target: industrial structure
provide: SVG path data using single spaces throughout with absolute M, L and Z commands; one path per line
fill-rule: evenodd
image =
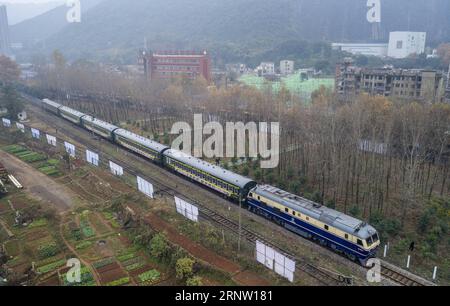
M 255 70 L 259 77 L 260 76 L 274 76 L 275 74 L 275 63 L 271 62 L 261 62 L 261 63 Z
M 425 52 L 426 36 L 426 32 L 406 32 L 398 31 L 396 32 L 391 32 L 390 34 L 388 52 L 388 56 L 394 58 L 405 58 L 413 54 L 422 54 Z
M 191 79 L 194 79 L 201 76 L 209 83 L 211 80 L 211 60 L 209 54 L 205 51 L 201 52 L 189 51 L 174 51 L 152 52 L 142 51 L 139 58 L 140 64 L 144 66 L 144 73 L 147 78 L 152 80 L 155 79 L 168 79 L 180 76 L 187 77 Z
M 371 95 L 380 95 L 388 97 L 393 97 L 410 100 L 416 100 L 434 103 L 443 102 L 445 95 L 445 91 L 446 77 L 444 73 L 433 70 L 411 69 L 396 69 L 392 67 L 374 68 L 364 68 L 353 66 L 349 60 L 342 64 L 338 65 L 336 70 L 335 85 L 336 91 L 340 98 L 347 100 L 361 93 L 367 93 Z
M 356 55 L 360 55 L 382 57 L 388 57 L 400 59 L 405 58 L 413 54 L 421 54 L 425 53 L 426 39 L 426 32 L 394 31 L 396 32 L 390 32 L 388 43 L 332 43 L 332 47 L 334 50 L 338 50 L 350 53 Z
M 284 76 L 293 74 L 294 72 L 294 65 L 295 65 L 294 61 L 287 60 L 284 60 L 280 61 L 280 74 Z
M 379 57 L 386 57 L 388 52 L 388 43 L 332 43 L 332 47 L 334 50 L 338 50 L 350 53 L 356 55 L 374 56 Z
M 9 27 L 7 13 L 6 6 L 4 5 L 0 5 L 0 55 L 10 55 L 10 46 Z

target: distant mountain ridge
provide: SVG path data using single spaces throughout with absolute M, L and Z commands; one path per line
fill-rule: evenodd
M 106 0 L 84 13 L 80 24 L 66 24 L 60 29 L 60 13 L 54 12 L 56 16 L 49 15 L 45 18 L 38 18 L 16 26 L 13 30 L 19 37 L 25 32 L 39 29 L 46 34 L 36 37 L 44 37 L 46 50 L 59 49 L 72 58 L 83 57 L 97 57 L 115 60 L 132 60 L 138 49 L 143 47 L 145 38 L 150 49 L 212 49 L 217 53 L 227 48 L 249 55 L 269 49 L 282 42 L 291 40 L 326 41 L 372 41 L 373 25 L 367 22 L 366 17 L 368 9 L 366 0 L 141 0 L 137 1 L 121 0 Z M 381 26 L 377 29 L 379 41 L 387 41 L 389 31 L 406 30 L 428 32 L 428 44 L 434 45 L 444 41 L 450 41 L 450 0 L 382 0 Z M 54 28 L 50 25 L 53 17 L 58 25 Z

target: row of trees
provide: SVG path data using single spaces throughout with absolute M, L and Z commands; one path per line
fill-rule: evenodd
M 17 118 L 17 114 L 23 110 L 23 104 L 14 86 L 18 82 L 20 74 L 20 70 L 17 64 L 8 57 L 0 55 L 0 107 L 6 109 L 10 118 Z
M 194 113 L 203 113 L 204 121 L 213 120 L 223 123 L 230 121 L 280 121 L 282 130 L 280 164 L 275 170 L 258 170 L 258 177 L 300 194 L 307 185 L 316 192 L 316 199 L 347 212 L 354 211 L 367 218 L 376 212 L 402 221 L 420 212 L 422 203 L 434 195 L 447 196 L 450 192 L 449 168 L 450 142 L 450 105 L 432 104 L 427 101 L 403 101 L 363 95 L 344 105 L 338 103 L 331 92 L 323 88 L 313 94 L 312 102 L 307 104 L 284 88 L 274 95 L 269 86 L 263 90 L 238 85 L 225 88 L 209 87 L 204 80 L 175 79 L 170 82 L 150 82 L 109 72 L 100 65 L 79 62 L 68 66 L 59 53 L 53 55 L 53 63 L 40 66 L 39 77 L 32 87 L 44 96 L 57 98 L 69 105 L 116 123 L 133 123 L 137 130 L 144 130 L 147 134 L 160 135 L 167 134 L 174 121 L 192 121 Z M 235 170 L 248 172 L 247 166 Z

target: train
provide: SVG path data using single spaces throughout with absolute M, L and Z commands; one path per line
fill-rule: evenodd
M 254 180 L 212 164 L 160 143 L 121 128 L 48 99 L 42 99 L 42 106 L 45 110 L 86 129 L 95 134 L 129 150 L 188 180 L 194 181 L 234 202 L 239 202 L 248 210 L 280 225 L 290 231 L 305 238 L 312 240 L 365 266 L 369 258 L 375 257 L 380 244 L 380 239 L 378 233 L 374 227 L 358 219 L 273 186 L 258 183 Z

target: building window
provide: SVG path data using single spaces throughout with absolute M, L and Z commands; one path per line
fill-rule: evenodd
M 403 47 L 403 41 L 397 41 L 396 46 L 397 49 L 402 49 Z

